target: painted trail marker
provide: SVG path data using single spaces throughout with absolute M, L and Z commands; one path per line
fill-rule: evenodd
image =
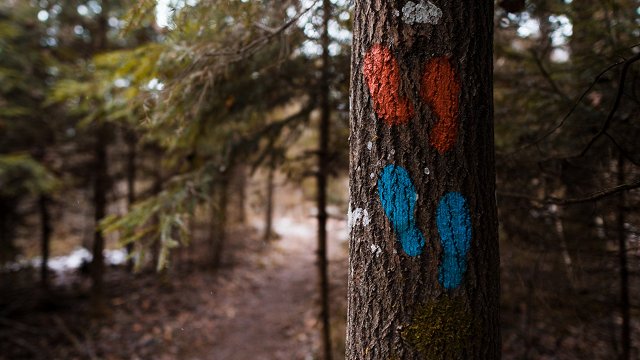
M 460 193 L 454 192 L 449 192 L 440 199 L 437 210 L 436 219 L 437 226 L 443 251 L 442 259 L 439 268 L 439 281 L 443 287 L 449 290 L 457 288 L 461 284 L 467 268 L 467 254 L 469 250 L 472 236 L 472 227 L 470 213 L 466 199 Z
M 421 97 L 427 103 L 438 118 L 431 131 L 430 136 L 430 143 L 442 154 L 451 149 L 455 144 L 459 126 L 458 120 L 460 85 L 458 76 L 448 57 L 438 57 L 429 60 L 425 65 L 421 85 Z
M 396 59 L 389 49 L 382 45 L 378 44 L 372 46 L 365 55 L 364 60 L 363 72 L 372 99 L 375 112 L 380 119 L 384 120 L 388 126 L 406 124 L 410 118 L 414 116 L 415 111 L 412 103 L 408 98 L 399 96 L 399 91 L 401 82 L 400 69 Z
M 441 155 L 455 147 L 459 126 L 458 115 L 459 111 L 460 81 L 457 73 L 448 57 L 436 57 L 427 61 L 424 67 L 420 87 L 420 97 L 430 108 L 437 119 L 430 132 L 429 142 Z M 469 250 L 472 234 L 470 213 L 465 198 L 458 192 L 449 192 L 440 199 L 436 214 L 436 223 L 443 250 L 438 277 L 440 284 L 447 289 L 454 289 L 461 285 L 467 266 L 467 254 Z M 398 61 L 388 48 L 380 44 L 374 44 L 365 55 L 363 72 L 373 103 L 373 107 L 377 117 L 390 126 L 406 124 L 415 114 L 415 109 L 411 100 L 400 96 L 401 79 Z M 391 164 L 384 168 L 378 179 L 378 191 L 384 211 L 405 253 L 410 256 L 417 256 L 421 254 L 425 243 L 425 237 L 416 224 L 415 209 L 418 195 L 407 170 L 402 167 Z M 403 21 L 409 24 L 418 23 L 438 24 L 443 12 L 429 1 L 422 1 L 418 4 L 410 1 L 405 4 L 402 10 Z M 362 217 L 362 209 L 356 209 L 355 219 Z M 367 149 L 372 150 L 372 143 L 368 142 Z M 426 167 L 425 174 L 430 174 L 430 170 Z
M 378 191 L 385 214 L 391 223 L 395 233 L 402 246 L 405 253 L 410 256 L 416 256 L 420 255 L 425 244 L 425 238 L 420 230 L 417 226 L 415 216 L 415 207 L 417 200 L 417 193 L 408 173 L 404 168 L 394 165 L 387 165 L 382 171 L 378 181 Z

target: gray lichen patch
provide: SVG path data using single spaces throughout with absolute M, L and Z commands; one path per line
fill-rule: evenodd
M 416 23 L 425 24 L 438 24 L 442 16 L 442 10 L 430 1 L 421 1 L 420 3 L 416 3 L 409 1 L 402 7 L 402 20 L 406 23 L 411 25 Z

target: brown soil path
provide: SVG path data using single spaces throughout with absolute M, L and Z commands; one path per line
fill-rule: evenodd
M 205 301 L 196 308 L 194 320 L 196 327 L 198 322 L 204 321 L 201 328 L 214 330 L 193 352 L 186 348 L 182 356 L 187 359 L 244 360 L 313 359 L 317 348 L 317 301 L 315 255 L 315 223 L 311 221 L 294 221 L 289 218 L 282 218 L 276 221 L 275 229 L 281 237 L 260 251 L 245 248 L 233 252 L 234 263 L 229 272 L 220 274 L 221 279 L 216 288 Z M 338 243 L 334 232 L 331 245 L 331 260 L 339 262 L 345 261 L 344 251 Z M 341 269 L 347 265 L 340 264 Z
M 70 289 L 59 288 L 43 302 L 32 287 L 38 285 L 32 281 L 24 282 L 30 286 L 11 296 L 10 306 L 0 306 L 4 312 L 0 319 L 0 359 L 36 359 L 175 360 L 299 360 L 314 359 L 318 348 L 317 270 L 315 265 L 316 229 L 314 217 L 286 218 L 276 219 L 275 228 L 282 238 L 266 246 L 259 240 L 259 233 L 241 227 L 230 232 L 224 254 L 223 267 L 215 272 L 201 267 L 202 262 L 190 265 L 182 261 L 179 254 L 171 265 L 175 267 L 165 277 L 149 271 L 132 276 L 121 269 L 111 268 L 105 281 L 109 314 L 106 318 L 94 321 L 87 317 L 88 305 L 85 294 L 88 290 L 88 280 L 79 275 Z M 344 242 L 344 221 L 331 220 L 329 224 L 330 273 L 335 359 L 340 359 L 343 353 L 347 263 Z M 193 257 L 207 258 L 205 243 L 193 247 Z

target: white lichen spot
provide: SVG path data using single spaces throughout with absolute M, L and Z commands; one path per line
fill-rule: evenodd
M 353 219 L 353 215 L 351 202 L 349 202 L 347 216 L 347 225 L 349 229 L 352 227 Z
M 382 249 L 377 245 L 374 244 L 370 245 L 370 248 L 375 257 L 377 257 L 382 253 Z
M 363 211 L 362 223 L 365 227 L 369 225 L 371 221 L 370 217 L 369 216 L 368 212 L 365 208 Z
M 430 169 L 427 167 L 425 167 L 424 172 L 425 175 L 429 175 L 430 173 Z
M 396 9 L 393 10 L 393 14 L 396 18 L 397 17 L 400 15 L 400 12 Z
M 349 211 L 348 218 L 348 228 L 352 228 L 356 226 L 358 222 L 361 222 L 363 226 L 367 226 L 370 224 L 371 220 L 369 216 L 367 209 L 357 208 L 352 211 Z
M 402 20 L 409 25 L 416 23 L 425 24 L 431 24 L 435 25 L 438 24 L 442 16 L 442 10 L 430 1 L 420 1 L 419 5 L 409 0 L 402 9 Z
M 370 140 L 367 144 L 367 148 L 370 152 L 372 150 L 373 144 Z
M 370 173 L 370 178 L 373 179 L 374 179 L 375 175 L 374 173 Z
M 393 149 L 391 149 L 390 154 L 391 156 L 395 155 L 395 150 Z
M 363 209 L 361 208 L 357 208 L 350 212 L 348 219 L 348 224 L 349 228 L 353 228 L 360 219 L 362 218 L 363 214 Z

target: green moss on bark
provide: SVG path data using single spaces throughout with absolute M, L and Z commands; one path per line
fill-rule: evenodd
M 428 359 L 453 359 L 462 357 L 464 349 L 469 349 L 475 327 L 473 316 L 464 302 L 446 296 L 427 303 L 416 311 L 412 320 L 402 331 L 402 338 Z

